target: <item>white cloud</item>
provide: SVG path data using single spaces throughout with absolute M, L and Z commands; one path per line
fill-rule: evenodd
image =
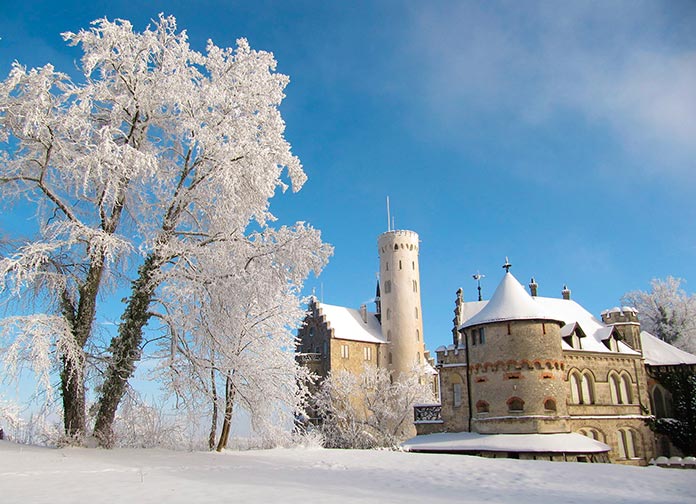
M 423 101 L 430 111 L 449 123 L 467 115 L 499 114 L 511 120 L 533 125 L 547 124 L 569 113 L 613 134 L 625 151 L 644 161 L 645 171 L 660 170 L 681 176 L 689 169 L 693 172 L 696 141 L 696 37 L 687 30 L 696 23 L 696 10 L 677 4 L 632 2 L 603 3 L 509 3 L 436 7 L 429 3 L 412 13 L 411 37 L 425 69 L 416 78 L 416 85 L 422 86 Z

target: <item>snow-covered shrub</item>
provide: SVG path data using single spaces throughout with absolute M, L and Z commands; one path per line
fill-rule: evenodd
M 389 370 L 367 366 L 361 376 L 344 371 L 332 373 L 323 381 L 315 398 L 317 412 L 320 419 L 320 430 L 326 447 L 335 448 L 356 448 L 361 449 L 381 447 L 395 447 L 409 434 L 414 403 L 433 401 L 431 387 L 422 382 L 421 378 L 426 372 L 422 369 L 416 369 L 407 376 L 403 376 L 393 379 Z

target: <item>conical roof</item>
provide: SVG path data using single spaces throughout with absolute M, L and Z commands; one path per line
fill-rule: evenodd
M 480 310 L 477 314 L 462 324 L 461 328 L 465 328 L 488 323 L 518 320 L 550 320 L 563 322 L 555 318 L 550 317 L 547 313 L 524 288 L 511 273 L 506 272 L 502 280 L 496 289 L 493 295 L 484 308 Z

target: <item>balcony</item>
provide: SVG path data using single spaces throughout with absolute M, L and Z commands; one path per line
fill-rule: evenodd
M 437 404 L 438 405 L 414 405 L 414 423 L 418 424 L 431 423 L 442 423 L 441 410 L 441 405 Z
M 296 355 L 297 361 L 301 363 L 318 362 L 322 360 L 322 353 L 301 353 Z

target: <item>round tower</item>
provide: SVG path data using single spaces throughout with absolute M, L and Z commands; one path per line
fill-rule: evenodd
M 510 273 L 506 272 L 505 276 L 484 308 L 462 325 L 463 337 L 467 343 L 473 415 L 472 430 L 482 433 L 548 433 L 569 432 L 567 421 L 567 386 L 564 380 L 565 370 L 561 333 L 563 322 L 547 314 L 543 308 Z
M 401 373 L 411 373 L 415 364 L 424 364 L 424 350 L 418 253 L 419 253 L 419 241 L 417 232 L 403 230 L 396 230 L 383 233 L 378 238 L 378 250 L 380 261 L 380 290 L 382 334 L 388 342 L 388 368 L 397 375 Z

